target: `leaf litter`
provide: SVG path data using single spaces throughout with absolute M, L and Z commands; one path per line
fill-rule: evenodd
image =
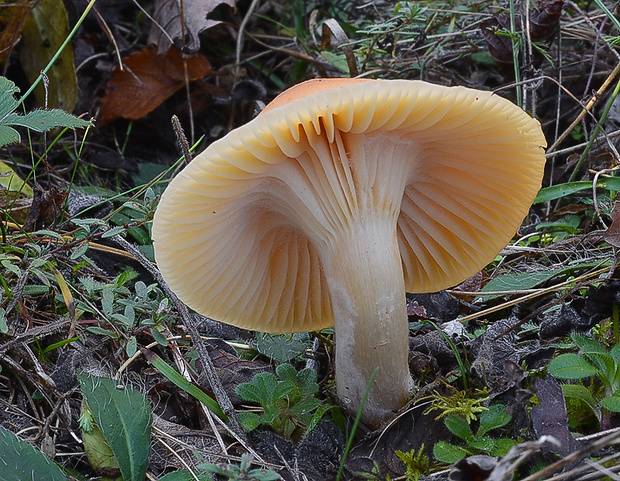
M 373 433 L 359 426 L 340 479 L 566 479 L 618 467 L 613 446 L 618 443 L 614 371 L 618 364 L 620 283 L 617 279 L 618 213 L 616 206 L 617 129 L 613 116 L 597 125 L 617 93 L 618 62 L 615 47 L 620 29 L 601 1 L 589 4 L 544 0 L 530 6 L 515 1 L 513 11 L 488 2 L 454 8 L 441 2 L 358 5 L 346 1 L 285 5 L 265 0 L 240 6 L 231 1 L 154 2 L 150 7 L 109 8 L 103 4 L 86 18 L 67 49 L 76 58 L 63 57 L 51 72 L 49 86 L 17 106 L 15 97 L 1 97 L 19 122 L 6 122 L 13 143 L 2 149 L 4 191 L 0 278 L 0 395 L 6 408 L 1 418 L 3 442 L 36 465 L 47 463 L 6 432 L 16 432 L 39 452 L 87 476 L 97 472 L 93 462 L 71 454 L 84 449 L 78 424 L 82 400 L 78 380 L 90 375 L 106 379 L 91 386 L 105 401 L 140 405 L 140 415 L 152 419 L 151 437 L 129 423 L 121 436 L 137 436 L 128 458 L 114 433 L 108 441 L 124 470 L 161 478 L 167 473 L 206 475 L 199 463 L 271 470 L 284 479 L 336 479 L 353 421 L 340 412 L 331 390 L 333 334 L 330 330 L 301 337 L 261 337 L 183 311 L 155 275 L 149 238 L 150 221 L 163 183 L 153 174 L 177 172 L 179 152 L 169 119 L 174 113 L 203 146 L 251 119 L 267 99 L 305 78 L 348 75 L 349 71 L 382 78 L 415 78 L 492 90 L 522 104 L 542 122 L 551 146 L 543 189 L 516 237 L 489 267 L 459 287 L 437 294 L 408 296 L 411 366 L 419 385 L 412 399 L 386 427 Z M 31 16 L 29 31 L 18 21 L 31 15 L 22 5 L 0 9 L 3 75 L 26 92 L 59 40 L 46 41 L 44 22 Z M 46 135 L 33 133 L 47 96 L 49 105 L 96 116 L 96 129 L 59 132 L 70 117 L 51 116 Z M 206 405 L 228 399 L 236 412 L 256 415 L 262 423 L 247 433 L 233 431 L 198 400 L 203 395 Z M 552 375 L 558 354 L 572 354 L 607 375 L 572 379 Z M 251 384 L 259 375 L 286 386 L 269 403 L 251 402 L 236 393 L 238 385 Z M 290 378 L 281 366 L 314 370 L 319 391 L 291 397 Z M 440 464 L 433 453 L 436 445 L 453 446 L 466 457 L 457 462 Z M 61 10 L 72 28 L 83 7 L 71 2 Z M 193 347 L 202 342 L 188 333 L 189 322 L 199 326 L 208 360 Z M 154 352 L 180 379 L 145 358 L 140 348 Z M 16 189 L 29 198 L 29 215 L 18 215 Z M 497 453 L 492 449 L 508 437 L 517 443 Z M 598 355 L 583 351 L 584 342 L 602 346 Z M 89 205 L 73 205 L 79 198 L 89 198 Z M 67 288 L 74 302 L 69 313 Z

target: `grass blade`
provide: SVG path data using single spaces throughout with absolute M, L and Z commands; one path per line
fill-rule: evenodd
M 195 385 L 186 380 L 183 376 L 170 366 L 152 351 L 145 349 L 141 349 L 144 356 L 160 373 L 177 386 L 203 403 L 206 407 L 223 420 L 227 422 L 227 417 L 222 410 L 217 402 L 210 397 Z

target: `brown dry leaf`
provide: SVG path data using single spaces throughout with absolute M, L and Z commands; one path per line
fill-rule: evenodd
M 616 201 L 614 205 L 613 209 L 610 215 L 612 222 L 604 235 L 604 240 L 611 245 L 615 247 L 620 247 L 620 202 Z
M 17 5 L 8 4 L 7 0 L 0 2 L 0 62 L 4 61 L 19 41 L 24 22 L 25 16 L 29 14 L 30 6 L 28 3 L 21 3 Z
M 530 20 L 531 22 L 530 33 L 532 41 L 537 42 L 550 42 L 556 34 L 560 23 L 560 18 L 564 4 L 564 0 L 545 0 L 539 6 L 539 11 L 534 11 Z
M 184 32 L 186 36 L 183 48 L 190 52 L 196 52 L 200 46 L 199 33 L 222 22 L 208 19 L 208 15 L 217 7 L 222 4 L 235 8 L 235 0 L 183 0 L 183 10 L 185 21 L 185 33 L 183 30 L 181 20 L 181 10 L 179 0 L 156 0 L 153 16 L 155 22 L 152 26 L 149 34 L 148 43 L 158 46 L 158 52 L 161 53 L 171 46 L 171 39 L 175 46 L 181 46 L 181 40 Z
M 41 70 L 45 67 L 65 41 L 70 32 L 68 14 L 62 0 L 41 0 L 36 5 L 25 20 L 22 30 L 24 44 L 20 52 L 20 59 L 21 65 L 31 84 L 39 77 Z M 61 108 L 69 112 L 73 111 L 78 100 L 77 79 L 73 52 L 71 44 L 66 44 L 60 55 L 46 73 L 49 80 L 49 84 L 46 89 L 41 81 L 34 90 L 39 105 L 49 108 Z
M 195 55 L 183 58 L 180 49 L 172 48 L 168 49 L 164 54 L 158 54 L 155 47 L 151 46 L 131 55 L 124 60 L 124 71 L 117 67 L 107 85 L 107 91 L 101 101 L 98 119 L 100 123 L 108 122 L 118 118 L 138 119 L 143 117 L 152 111 L 178 90 L 184 86 L 184 66 L 182 62 L 186 61 L 189 81 L 200 79 L 211 71 L 211 65 L 203 55 Z
M 66 191 L 61 191 L 52 186 L 49 190 L 46 190 L 38 184 L 34 184 L 34 195 L 28 216 L 23 226 L 24 231 L 31 231 L 42 227 L 46 225 L 52 225 L 62 216 L 62 209 L 67 193 Z

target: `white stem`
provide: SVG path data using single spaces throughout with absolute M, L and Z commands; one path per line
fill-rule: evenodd
M 333 256 L 325 265 L 335 320 L 336 349 L 335 360 L 337 394 L 344 406 L 354 415 L 360 407 L 364 392 L 374 370 L 378 367 L 378 371 L 364 407 L 362 420 L 365 424 L 375 427 L 387 419 L 402 406 L 411 392 L 413 385 L 408 366 L 408 328 L 402 264 L 396 236 L 396 220 L 390 217 L 382 219 L 373 218 L 365 220 L 363 215 L 361 220 L 350 226 L 345 235 L 338 238 L 333 251 Z

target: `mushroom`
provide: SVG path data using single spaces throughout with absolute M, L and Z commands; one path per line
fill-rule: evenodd
M 408 367 L 408 328 L 405 292 L 434 292 L 457 284 L 481 270 L 508 243 L 520 225 L 542 182 L 545 140 L 538 122 L 507 100 L 489 92 L 403 80 L 322 79 L 304 82 L 278 95 L 258 117 L 215 142 L 193 160 L 166 188 L 156 212 L 152 229 L 156 261 L 171 289 L 192 309 L 214 319 L 248 329 L 276 333 L 312 331 L 335 326 L 335 376 L 337 397 L 352 414 L 358 410 L 374 369 L 379 368 L 363 409 L 362 422 L 375 427 L 388 419 L 409 397 L 414 386 Z

